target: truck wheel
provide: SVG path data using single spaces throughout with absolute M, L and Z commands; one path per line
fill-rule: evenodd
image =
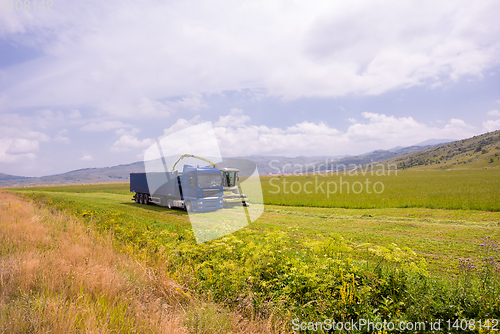
M 172 200 L 168 199 L 167 201 L 167 205 L 168 209 L 172 209 Z
M 192 212 L 192 206 L 191 202 L 187 201 L 189 202 L 186 202 L 185 206 L 185 210 L 188 212 Z
M 148 205 L 149 205 L 149 195 L 147 194 L 143 194 L 143 204 Z
M 140 194 L 138 193 L 136 193 L 134 199 L 135 197 L 135 202 L 138 204 L 140 204 Z

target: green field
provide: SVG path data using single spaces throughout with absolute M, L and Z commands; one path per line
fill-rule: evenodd
M 499 188 L 500 170 L 480 170 L 443 171 L 404 171 L 395 176 L 370 176 L 372 182 L 384 182 L 384 192 L 377 196 L 364 193 L 336 194 L 326 199 L 319 194 L 271 194 L 271 178 L 262 178 L 265 212 L 257 221 L 231 235 L 198 245 L 195 243 L 188 216 L 184 211 L 135 204 L 126 184 L 55 186 L 12 189 L 40 203 L 82 218 L 85 222 L 103 233 L 112 233 L 118 249 L 148 261 L 164 261 L 169 264 L 172 277 L 209 298 L 236 308 L 243 307 L 248 316 L 269 316 L 269 312 L 283 318 L 317 319 L 323 317 L 350 319 L 362 316 L 371 319 L 393 318 L 411 320 L 435 318 L 459 318 L 500 317 L 500 272 L 498 250 L 500 235 Z M 275 179 L 304 184 L 316 176 L 285 176 Z M 350 182 L 363 181 L 367 176 L 345 176 Z M 317 177 L 325 180 L 339 182 L 340 176 Z
M 264 204 L 292 206 L 359 209 L 378 208 L 424 208 L 492 211 L 500 211 L 500 168 L 488 169 L 442 170 L 417 171 L 413 170 L 385 171 L 385 175 L 377 176 L 376 169 L 373 174 L 368 170 L 364 176 L 359 172 L 351 174 L 342 172 L 337 175 L 325 174 L 302 176 L 289 175 L 285 176 L 269 176 L 261 177 L 262 190 L 264 198 Z M 34 188 L 18 188 L 17 191 L 29 191 L 70 192 L 75 193 L 100 192 L 130 195 L 128 183 L 103 184 L 56 186 L 42 186 Z M 253 189 L 248 189 L 249 197 Z M 334 193 L 336 184 L 337 189 Z
M 359 172 L 355 174 L 343 173 L 336 175 L 279 176 L 262 177 L 265 204 L 317 207 L 363 208 L 399 208 L 422 207 L 428 208 L 500 211 L 500 169 L 414 171 L 410 170 L 390 171 L 379 172 L 380 176 L 374 175 L 369 171 L 364 175 Z M 330 192 L 327 191 L 330 182 Z

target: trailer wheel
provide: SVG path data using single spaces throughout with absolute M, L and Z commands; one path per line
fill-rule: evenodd
M 185 210 L 188 212 L 192 212 L 192 205 L 190 201 L 186 202 L 185 206 Z
M 134 197 L 136 203 L 139 204 L 140 204 L 140 194 L 138 193 L 136 193 Z
M 149 194 L 144 194 L 144 203 L 145 205 L 149 205 Z
M 168 199 L 167 201 L 167 205 L 168 209 L 172 209 L 172 200 Z

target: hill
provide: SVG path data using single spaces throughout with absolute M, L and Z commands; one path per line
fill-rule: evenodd
M 329 164 L 327 169 L 332 170 L 342 170 L 348 168 L 352 165 L 360 166 L 374 162 L 377 162 L 406 155 L 426 149 L 431 147 L 433 147 L 429 145 L 425 146 L 413 146 L 402 148 L 387 150 L 378 150 L 367 153 L 362 155 L 345 157 L 340 159 L 336 160 Z
M 424 141 L 414 145 L 415 146 L 421 146 L 434 145 L 434 146 L 447 144 L 451 142 L 452 142 L 456 141 L 452 139 L 431 139 Z
M 417 152 L 384 161 L 384 164 L 396 164 L 399 169 L 405 169 L 409 168 L 418 169 L 446 169 L 469 168 L 477 168 L 500 167 L 500 130 L 487 133 L 470 138 L 453 142 L 440 146 L 427 148 Z
M 333 157 L 329 156 L 311 157 L 295 157 L 295 158 L 275 156 L 256 156 L 240 157 L 243 159 L 248 159 L 255 162 L 261 175 L 270 174 L 278 174 L 278 170 L 282 173 L 293 173 L 294 171 L 311 172 L 330 170 L 343 170 L 349 168 L 353 165 L 359 166 L 374 162 L 377 162 L 406 155 L 433 147 L 432 145 L 421 146 L 420 144 L 408 147 L 397 147 L 387 150 L 377 150 L 363 154 L 354 156 L 341 156 Z
M 8 174 L 0 173 L 0 181 L 11 180 L 26 179 L 27 177 L 12 175 Z
M 0 175 L 0 187 L 17 186 L 48 185 L 74 184 L 81 183 L 99 183 L 122 182 L 128 181 L 130 172 L 144 172 L 144 166 L 143 162 L 136 162 L 131 164 L 127 164 L 110 167 L 98 168 L 89 168 L 76 170 L 65 173 L 58 174 L 40 177 L 3 177 L 3 175 L 10 176 L 6 174 Z

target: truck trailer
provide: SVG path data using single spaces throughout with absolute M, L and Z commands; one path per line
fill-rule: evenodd
M 133 199 L 136 203 L 148 205 L 150 203 L 154 203 L 161 206 L 165 206 L 170 209 L 175 208 L 180 208 L 190 212 L 204 212 L 218 210 L 223 208 L 223 188 L 221 172 L 218 168 L 211 166 L 196 166 L 185 164 L 182 172 L 174 171 L 170 172 L 146 173 L 130 173 L 130 191 L 135 193 Z M 154 184 L 155 191 L 152 194 L 147 183 Z

